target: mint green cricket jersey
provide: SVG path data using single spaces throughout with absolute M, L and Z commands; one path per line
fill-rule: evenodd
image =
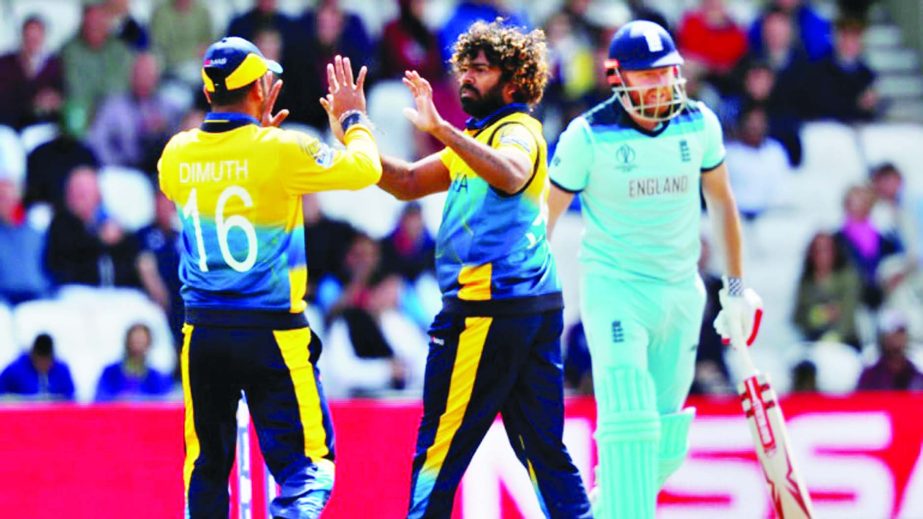
M 690 100 L 679 115 L 650 132 L 641 128 L 630 118 L 615 96 L 571 121 L 560 137 L 549 171 L 551 182 L 563 190 L 578 194 L 586 227 L 579 257 L 585 273 L 601 274 L 619 279 L 673 282 L 696 276 L 700 247 L 700 176 L 722 164 L 725 154 L 720 124 L 714 113 L 702 103 Z

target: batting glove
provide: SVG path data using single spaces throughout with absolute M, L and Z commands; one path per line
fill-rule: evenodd
M 719 300 L 722 308 L 714 322 L 714 328 L 721 337 L 724 345 L 730 344 L 731 332 L 733 331 L 746 339 L 746 346 L 752 345 L 758 333 L 763 313 L 763 302 L 759 295 L 751 289 L 744 289 L 740 278 L 730 278 L 724 275 L 722 278 L 724 287 L 719 291 Z

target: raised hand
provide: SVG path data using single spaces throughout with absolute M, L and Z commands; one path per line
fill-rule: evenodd
M 364 92 L 364 84 L 368 67 L 362 66 L 359 71 L 358 77 L 354 80 L 350 59 L 337 55 L 332 63 L 327 64 L 328 94 L 319 100 L 328 115 L 333 133 L 341 141 L 342 135 L 341 117 L 349 112 L 356 111 L 366 113 L 366 102 Z
M 276 80 L 270 89 L 261 118 L 261 123 L 264 128 L 269 126 L 278 127 L 287 117 L 290 113 L 288 109 L 284 109 L 272 116 L 272 111 L 277 100 L 283 84 L 282 79 Z M 271 73 L 267 73 L 267 77 L 262 80 L 268 82 L 268 78 L 271 78 Z
M 410 89 L 414 99 L 416 109 L 410 108 L 404 108 L 403 113 L 414 125 L 418 129 L 424 132 L 431 133 L 437 129 L 444 121 L 433 103 L 433 91 L 430 83 L 415 71 L 405 71 L 405 76 L 402 80 L 405 85 Z

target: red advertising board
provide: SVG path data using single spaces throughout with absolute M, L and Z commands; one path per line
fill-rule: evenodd
M 33 405 L 0 407 L 0 516 L 37 518 L 182 517 L 182 411 L 178 405 L 44 406 Z M 798 396 L 782 400 L 795 456 L 808 484 L 818 517 L 894 518 L 923 518 L 923 395 L 881 393 L 837 398 Z M 415 403 L 353 401 L 332 404 L 337 437 L 337 481 L 325 518 L 402 517 L 405 513 L 411 457 L 421 408 Z M 670 480 L 660 498 L 659 517 L 772 517 L 765 484 L 753 453 L 751 439 L 736 401 L 692 400 L 699 412 L 690 434 L 692 452 L 684 465 Z M 463 481 L 456 502 L 456 517 L 493 518 L 541 517 L 525 471 L 518 464 L 498 421 L 488 434 Z M 575 399 L 568 402 L 565 440 L 586 483 L 590 483 L 596 454 L 592 436 L 596 413 L 591 399 Z M 257 451 L 253 451 L 253 518 L 264 518 L 266 484 Z

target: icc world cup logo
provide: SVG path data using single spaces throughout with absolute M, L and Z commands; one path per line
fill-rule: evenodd
M 635 167 L 633 164 L 636 158 L 636 152 L 632 147 L 626 144 L 624 144 L 616 150 L 615 156 L 617 164 L 617 168 L 621 170 L 630 170 Z

